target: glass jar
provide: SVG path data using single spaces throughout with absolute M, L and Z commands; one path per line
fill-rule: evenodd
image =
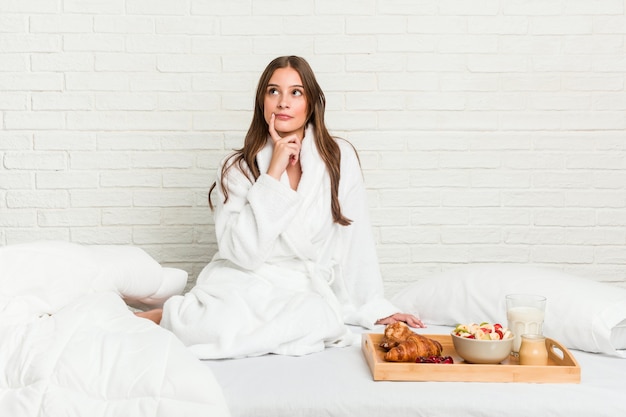
M 545 366 L 548 362 L 548 353 L 544 335 L 528 334 L 521 335 L 522 340 L 519 352 L 519 359 L 520 365 L 526 365 Z

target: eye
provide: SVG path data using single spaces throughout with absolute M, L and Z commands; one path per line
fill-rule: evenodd
M 292 95 L 296 96 L 300 97 L 298 96 L 303 96 L 303 92 L 300 90 L 293 90 L 292 93 Z
M 270 95 L 276 95 L 278 94 L 278 90 L 276 88 L 272 87 L 268 89 L 267 93 Z

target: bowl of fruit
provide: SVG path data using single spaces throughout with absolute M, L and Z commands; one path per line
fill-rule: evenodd
M 461 324 L 457 325 L 451 333 L 453 344 L 457 354 L 467 362 L 477 364 L 496 364 L 501 362 L 509 356 L 512 350 L 513 344 L 513 333 L 499 323 L 493 324 L 486 322 L 479 323 Z

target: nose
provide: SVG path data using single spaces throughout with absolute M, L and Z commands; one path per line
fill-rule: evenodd
M 278 107 L 281 108 L 287 108 L 289 107 L 289 103 L 287 97 L 288 96 L 282 96 L 280 100 L 279 99 Z

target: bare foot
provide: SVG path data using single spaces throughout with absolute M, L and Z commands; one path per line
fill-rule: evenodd
M 160 307 L 156 309 L 152 309 L 147 311 L 140 312 L 136 312 L 135 315 L 139 317 L 145 318 L 150 320 L 157 324 L 159 324 L 162 318 L 162 315 L 163 311 Z

